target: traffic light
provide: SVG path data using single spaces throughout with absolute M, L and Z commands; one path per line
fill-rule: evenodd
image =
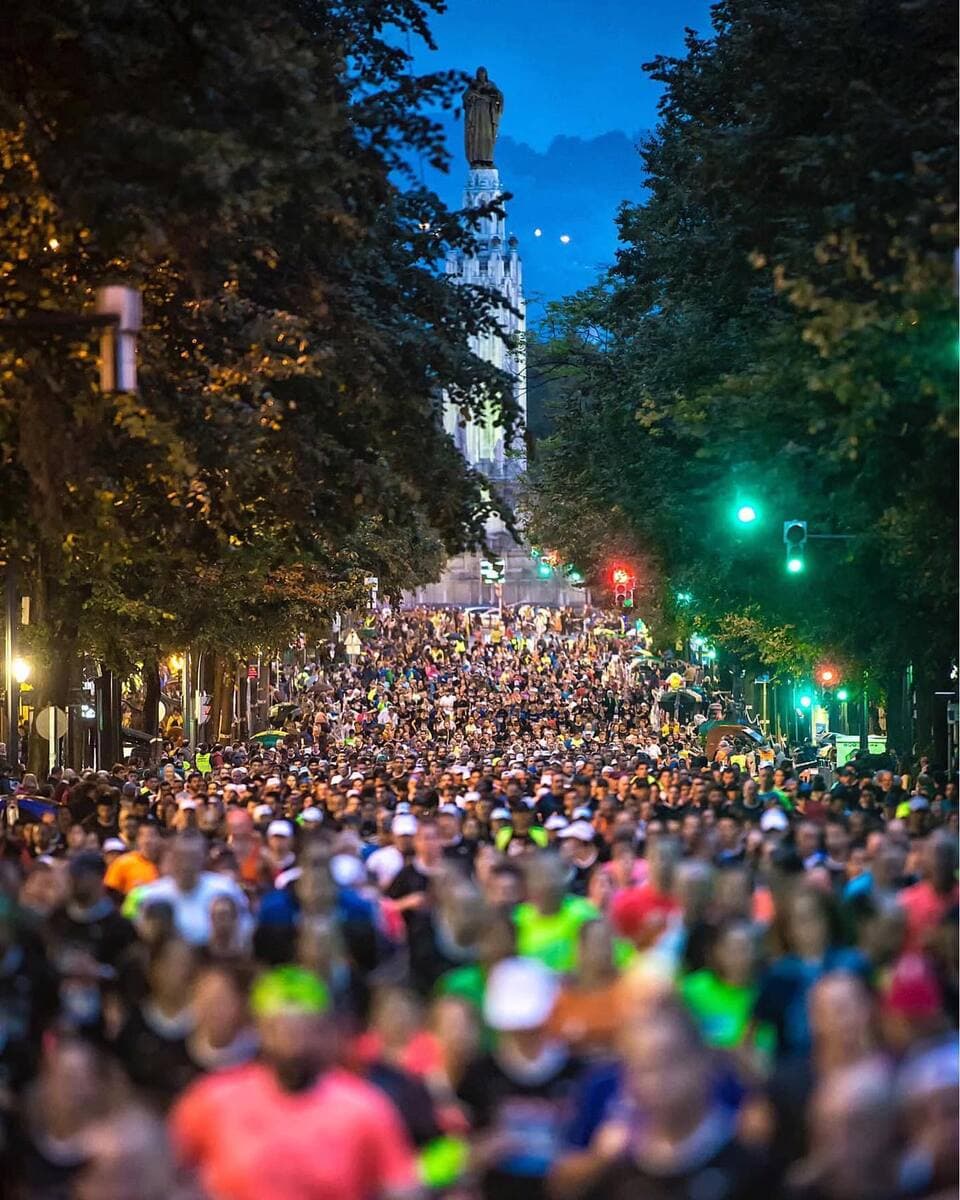
M 807 540 L 807 522 L 800 520 L 789 520 L 783 522 L 783 539 L 786 550 L 786 568 L 789 573 L 794 574 L 802 573 L 805 568 L 804 548 Z
M 806 693 L 802 693 L 799 698 L 799 703 L 802 708 L 810 708 L 812 704 L 812 697 Z
M 544 579 L 549 579 L 552 575 L 552 568 L 549 562 L 544 559 L 539 559 L 537 566 L 537 573 L 539 578 Z
M 849 698 L 849 691 L 845 688 L 840 688 L 836 693 L 836 699 L 841 702 L 846 702 Z
M 823 663 L 818 666 L 815 673 L 815 677 L 820 685 L 825 688 L 831 688 L 836 687 L 839 682 L 841 677 L 839 669 L 835 665 L 828 663 Z
M 613 568 L 611 574 L 611 581 L 615 602 L 619 607 L 626 608 L 632 607 L 634 602 L 634 588 L 635 580 L 632 572 L 621 564 Z
M 758 518 L 758 512 L 756 506 L 748 501 L 739 505 L 736 511 L 736 518 L 739 523 L 743 525 L 750 525 L 756 522 Z

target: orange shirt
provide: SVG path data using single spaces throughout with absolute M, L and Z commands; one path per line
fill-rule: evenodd
M 284 1092 L 267 1066 L 255 1063 L 207 1076 L 188 1088 L 169 1117 L 172 1141 L 182 1163 L 198 1170 L 205 1194 L 220 1200 L 289 1200 L 293 1197 L 321 1197 L 325 1200 L 368 1200 L 390 1190 L 414 1189 L 417 1179 L 415 1157 L 394 1108 L 379 1090 L 340 1068 L 325 1072 L 314 1086 L 301 1093 Z
M 624 1016 L 619 978 L 602 987 L 584 990 L 566 986 L 560 993 L 548 1022 L 548 1029 L 556 1035 L 570 1042 L 579 1050 L 586 1047 L 592 1049 L 611 1047 L 622 1025 Z
M 130 851 L 118 856 L 107 868 L 104 878 L 105 886 L 125 896 L 136 887 L 158 880 L 160 873 L 158 867 L 137 851 Z

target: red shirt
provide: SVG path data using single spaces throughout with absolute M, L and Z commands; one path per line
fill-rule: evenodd
M 389 1190 L 412 1189 L 416 1183 L 415 1158 L 395 1110 L 382 1092 L 345 1071 L 336 1068 L 325 1073 L 311 1089 L 297 1093 L 284 1092 L 267 1066 L 256 1063 L 207 1076 L 188 1088 L 170 1116 L 171 1138 L 182 1163 L 197 1170 L 205 1193 L 220 1200 L 369 1200 Z
M 661 893 L 648 881 L 638 886 L 623 889 L 613 899 L 610 911 L 611 921 L 616 932 L 640 946 L 650 945 L 659 935 L 668 917 L 679 910 L 679 906 L 672 896 Z
M 923 950 L 926 937 L 958 903 L 958 886 L 954 886 L 950 893 L 945 895 L 937 892 L 929 881 L 922 881 L 903 890 L 898 897 L 898 902 L 906 911 L 907 931 L 905 950 L 912 951 Z

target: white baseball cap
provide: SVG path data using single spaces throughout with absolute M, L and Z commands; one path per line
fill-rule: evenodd
M 552 813 L 547 819 L 544 827 L 548 830 L 563 830 L 567 828 L 569 823 L 565 817 L 558 813 Z
M 571 838 L 588 843 L 594 840 L 595 832 L 593 827 L 588 822 L 581 820 L 577 820 L 559 832 L 558 837 L 562 839 Z
M 772 808 L 765 811 L 760 818 L 760 828 L 764 831 L 782 831 L 787 829 L 789 825 L 788 819 L 785 813 L 779 808 Z
M 294 834 L 293 826 L 288 820 L 272 820 L 267 829 L 267 837 L 278 836 L 292 838 Z
M 492 1029 L 505 1032 L 537 1029 L 545 1024 L 553 1009 L 559 992 L 559 982 L 556 974 L 537 959 L 523 958 L 510 958 L 500 962 L 491 970 L 487 982 L 483 1008 L 486 1024 Z
M 394 836 L 412 836 L 417 832 L 418 826 L 417 818 L 412 815 L 404 813 L 394 817 L 391 827 L 391 831 Z

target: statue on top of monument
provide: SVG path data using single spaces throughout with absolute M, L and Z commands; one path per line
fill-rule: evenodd
M 490 168 L 494 166 L 493 153 L 503 107 L 503 94 L 489 78 L 486 68 L 481 66 L 463 94 L 463 102 L 465 129 L 465 149 L 468 162 L 472 168 Z

